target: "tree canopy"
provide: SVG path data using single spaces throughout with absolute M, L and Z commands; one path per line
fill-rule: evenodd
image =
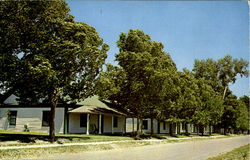
M 117 43 L 120 52 L 116 55 L 116 59 L 120 67 L 116 67 L 109 65 L 107 67 L 107 71 L 101 74 L 99 82 L 102 86 L 105 86 L 100 95 L 123 106 L 134 113 L 138 119 L 149 116 L 154 115 L 153 117 L 158 117 L 161 113 L 159 108 L 166 94 L 171 91 L 171 84 L 175 83 L 170 79 L 177 69 L 169 54 L 166 53 L 163 49 L 163 43 L 152 41 L 149 35 L 146 34 L 140 30 L 129 30 L 128 34 L 122 32 Z M 140 130 L 138 129 L 138 135 Z M 138 124 L 139 128 L 140 124 Z
M 107 56 L 108 47 L 99 36 L 96 29 L 83 22 L 75 22 L 74 17 L 69 14 L 69 9 L 66 3 L 62 1 L 53 1 L 47 2 L 39 1 L 11 2 L 5 1 L 1 3 L 1 15 L 4 19 L 0 22 L 1 28 L 0 35 L 1 51 L 1 67 L 3 75 L 0 78 L 1 87 L 3 95 L 11 91 L 20 97 L 19 101 L 26 103 L 38 103 L 38 100 L 43 99 L 51 104 L 51 116 L 50 133 L 52 141 L 54 141 L 54 121 L 55 109 L 59 99 L 74 101 L 85 98 L 93 94 L 94 90 L 94 81 L 101 70 Z

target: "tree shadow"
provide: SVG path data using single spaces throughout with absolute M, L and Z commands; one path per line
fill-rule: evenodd
M 23 143 L 36 143 L 36 140 L 40 140 L 42 141 L 49 142 L 49 136 L 47 135 L 38 135 L 26 134 L 28 135 L 20 134 L 0 134 L 0 142 L 13 141 L 17 141 Z M 75 135 L 71 137 L 66 135 L 67 136 L 60 136 L 60 135 L 55 137 L 55 140 L 61 139 L 65 139 L 71 141 L 73 141 L 73 139 L 77 139 L 78 138 L 82 140 L 87 140 L 91 138 L 89 137 L 83 137 L 79 135 L 80 136 L 75 136 Z

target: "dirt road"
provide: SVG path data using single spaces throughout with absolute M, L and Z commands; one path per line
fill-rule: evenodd
M 238 147 L 249 143 L 250 136 L 241 136 L 239 137 L 227 138 L 196 141 L 191 141 L 178 143 L 174 143 L 148 146 L 138 147 L 123 149 L 119 149 L 104 151 L 85 152 L 85 153 L 73 155 L 66 155 L 54 157 L 50 159 L 70 160 L 74 159 L 79 160 L 201 160 L 218 155 L 220 153 L 231 151 L 233 149 Z

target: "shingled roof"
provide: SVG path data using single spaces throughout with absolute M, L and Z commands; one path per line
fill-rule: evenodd
M 93 96 L 88 98 L 83 101 L 77 103 L 78 107 L 79 105 L 80 107 L 73 109 L 67 112 L 70 113 L 85 113 L 96 114 L 111 115 L 122 116 L 126 116 L 126 114 L 114 108 L 112 108 L 105 103 L 104 103 L 100 100 L 99 100 L 98 96 Z

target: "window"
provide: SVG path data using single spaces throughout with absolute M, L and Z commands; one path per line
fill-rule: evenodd
M 118 117 L 114 116 L 113 119 L 113 127 L 118 127 Z
M 80 114 L 80 127 L 87 127 L 87 114 Z
M 164 120 L 163 125 L 163 130 L 166 130 L 166 122 Z
M 43 111 L 42 120 L 42 126 L 46 127 L 49 126 L 50 118 L 50 111 Z
M 143 129 L 147 130 L 148 128 L 148 120 L 143 120 L 142 126 L 143 124 Z
M 9 121 L 9 125 L 16 125 L 16 121 L 17 111 L 9 111 L 9 119 L 10 117 Z

